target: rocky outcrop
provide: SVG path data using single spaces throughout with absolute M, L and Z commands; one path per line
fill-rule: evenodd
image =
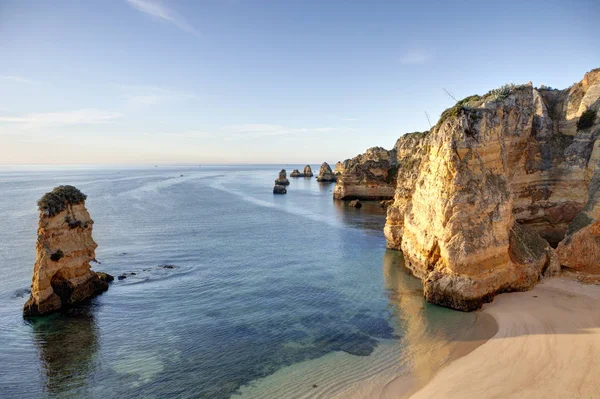
M 317 177 L 317 181 L 322 182 L 334 182 L 336 181 L 336 177 L 333 173 L 328 163 L 324 162 L 321 166 Z
M 275 184 L 285 186 L 290 184 L 289 180 L 287 178 L 287 174 L 285 169 L 282 169 L 279 173 L 278 177 L 275 181 Z
M 310 165 L 306 165 L 303 170 L 303 176 L 306 177 L 313 177 L 313 173 Z
M 86 196 L 73 186 L 60 186 L 45 195 L 38 203 L 40 211 L 36 257 L 31 288 L 31 295 L 24 307 L 24 316 L 37 316 L 52 312 L 86 300 L 99 294 L 108 289 L 108 284 L 90 268 L 90 261 L 95 260 L 95 250 L 97 246 L 92 237 L 93 222 L 85 206 Z
M 362 206 L 362 202 L 361 204 L 360 200 L 351 200 L 353 201 L 349 201 L 348 205 L 355 208 L 361 208 Z
M 374 147 L 369 149 L 364 153 L 336 165 L 337 180 L 337 184 L 334 190 L 334 199 L 343 200 L 351 200 L 355 199 L 368 200 L 389 200 L 393 198 L 395 193 L 397 170 L 397 152 L 396 148 L 389 151 L 381 147 Z
M 576 126 L 585 111 L 598 111 L 600 107 L 600 69 L 586 74 L 583 81 L 565 90 L 536 89 L 531 84 L 519 86 L 508 85 L 482 96 L 470 96 L 445 112 L 430 133 L 403 136 L 396 145 L 398 164 L 397 184 L 393 205 L 388 208 L 385 232 L 388 247 L 403 251 L 407 267 L 423 281 L 427 301 L 460 310 L 474 310 L 500 292 L 530 289 L 543 276 L 560 272 L 560 265 L 597 272 L 600 253 L 598 191 L 600 184 L 600 125 L 597 120 L 583 129 Z
M 297 169 L 294 169 L 292 173 L 291 172 L 290 177 L 312 177 L 313 175 L 310 165 L 306 165 L 303 170 L 303 172 L 301 172 Z
M 273 194 L 286 194 L 287 192 L 287 190 L 285 186 L 276 184 L 273 189 Z

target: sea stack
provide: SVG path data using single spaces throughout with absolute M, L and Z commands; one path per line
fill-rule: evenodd
M 600 111 L 600 68 L 586 74 L 582 81 L 562 91 L 530 85 L 506 85 L 481 96 L 469 96 L 444 112 L 436 125 L 429 133 L 403 136 L 398 149 L 398 173 L 394 203 L 388 208 L 385 234 L 389 248 L 402 250 L 407 267 L 423 281 L 425 298 L 430 302 L 465 311 L 476 309 L 500 292 L 530 290 L 541 277 L 560 273 L 561 265 L 588 274 L 600 274 L 600 124 L 597 115 Z
M 387 150 L 381 147 L 374 147 L 369 149 L 363 154 L 336 164 L 336 168 L 337 184 L 334 190 L 334 199 L 343 200 L 352 200 L 356 199 L 365 200 L 389 200 L 393 199 L 396 187 L 397 165 L 397 151 L 395 146 L 392 150 Z
M 295 169 L 290 173 L 290 177 L 294 178 L 295 177 L 303 177 L 303 174 L 300 173 L 298 169 Z
M 273 189 L 273 194 L 286 194 L 287 192 L 287 190 L 285 186 L 276 184 Z
M 336 181 L 336 177 L 333 173 L 328 163 L 324 162 L 321 166 L 317 177 L 317 181 L 322 182 L 334 182 Z
M 290 184 L 289 180 L 287 178 L 287 174 L 285 169 L 282 169 L 279 173 L 278 177 L 275 181 L 275 184 L 278 185 L 285 186 Z
M 313 173 L 310 165 L 306 165 L 304 168 L 303 172 L 303 176 L 306 177 L 313 177 Z
M 96 296 L 108 289 L 108 283 L 100 279 L 90 266 L 90 261 L 95 260 L 95 250 L 97 246 L 92 237 L 93 222 L 85 206 L 86 195 L 73 186 L 59 186 L 42 197 L 38 203 L 40 212 L 36 250 L 36 260 L 34 267 L 30 298 L 26 303 L 23 310 L 25 316 L 37 316 L 53 312 Z

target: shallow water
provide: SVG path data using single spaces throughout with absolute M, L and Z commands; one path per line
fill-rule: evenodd
M 317 387 L 295 383 L 286 392 L 286 397 L 315 396 L 334 393 L 342 380 L 362 378 L 374 370 L 367 361 L 378 347 L 392 359 L 376 367 L 400 366 L 415 374 L 413 366 L 452 340 L 466 339 L 478 315 L 454 312 L 424 303 L 420 283 L 401 268 L 401 254 L 385 250 L 384 211 L 372 203 L 358 210 L 332 200 L 333 185 L 310 179 L 292 179 L 286 196 L 272 195 L 273 182 L 281 166 L 263 166 L 141 167 L 133 168 L 3 167 L 0 171 L 0 276 L 0 396 L 26 398 L 52 397 L 153 398 L 226 398 L 239 393 L 257 397 L 278 397 L 269 378 L 281 376 L 298 365 L 330 358 L 333 353 L 345 354 L 334 358 L 344 372 L 334 373 Z M 21 317 L 34 262 L 37 219 L 36 200 L 59 184 L 73 184 L 88 195 L 87 207 L 94 221 L 94 238 L 98 244 L 96 269 L 113 274 L 136 273 L 112 284 L 109 291 L 89 303 L 63 314 L 27 321 Z M 288 171 L 302 165 L 285 165 Z

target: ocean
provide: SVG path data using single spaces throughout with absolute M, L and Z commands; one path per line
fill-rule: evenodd
M 299 398 L 334 397 L 378 375 L 403 375 L 411 388 L 423 383 L 453 355 L 456 342 L 474 341 L 471 333 L 481 314 L 456 312 L 425 303 L 420 282 L 405 271 L 401 253 L 386 249 L 383 234 L 385 211 L 376 203 L 367 203 L 359 210 L 332 199 L 333 183 L 318 183 L 315 178 L 292 179 L 286 195 L 272 195 L 273 182 L 282 167 L 302 169 L 303 165 L 151 166 L 144 167 L 52 166 L 0 166 L 0 397 L 5 398 Z M 128 277 L 114 281 L 106 293 L 65 313 L 29 320 L 22 318 L 22 307 L 28 297 L 35 254 L 38 214 L 36 202 L 46 192 L 61 184 L 72 184 L 89 196 L 86 205 L 94 221 L 93 236 L 98 245 L 94 270 Z

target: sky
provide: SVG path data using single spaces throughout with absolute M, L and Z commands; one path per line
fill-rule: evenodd
M 600 3 L 596 0 L 415 1 L 279 0 L 156 0 L 54 1 L 0 0 L 0 163 L 114 164 L 303 163 L 334 162 L 355 156 L 373 145 L 390 148 L 403 133 L 430 129 L 426 114 L 434 125 L 442 111 L 455 103 L 442 89 L 459 98 L 482 93 L 509 82 L 565 88 L 582 79 L 584 73 L 600 65 Z

